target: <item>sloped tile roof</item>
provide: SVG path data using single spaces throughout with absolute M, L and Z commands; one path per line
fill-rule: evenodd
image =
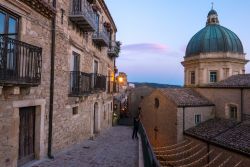
M 159 90 L 166 96 L 175 102 L 178 107 L 186 107 L 203 106 L 210 106 L 215 105 L 212 103 L 204 97 L 200 95 L 200 94 L 190 88 L 166 88 L 164 89 L 157 89 Z
M 236 121 L 224 119 L 218 118 L 214 118 L 216 119 L 211 119 L 198 125 L 195 127 L 189 129 L 184 132 L 187 134 L 188 134 L 204 139 L 210 139 L 228 130 L 233 127 L 234 127 L 238 124 Z
M 238 150 L 242 152 L 246 153 L 250 155 L 250 122 L 247 122 L 240 124 L 237 126 L 214 138 L 213 141 L 217 143 L 218 144 L 223 145 L 223 146 Z
M 215 118 L 202 123 L 196 126 L 185 131 L 185 134 L 194 137 L 219 145 L 223 147 L 249 155 L 250 155 L 250 121 L 241 123 L 231 120 L 230 120 Z
M 216 83 L 210 84 L 204 87 L 219 88 L 250 88 L 250 74 L 240 74 L 238 75 L 234 75 L 226 79 Z

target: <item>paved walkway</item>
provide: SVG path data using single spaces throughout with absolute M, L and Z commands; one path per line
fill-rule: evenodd
M 138 140 L 131 140 L 132 129 L 131 127 L 121 126 L 117 126 L 112 128 L 102 133 L 94 140 L 87 140 L 80 144 L 75 146 L 67 151 L 65 151 L 56 155 L 54 160 L 46 160 L 35 165 L 32 167 L 138 167 Z

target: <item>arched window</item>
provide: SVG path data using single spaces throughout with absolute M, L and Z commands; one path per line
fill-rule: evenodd
M 159 108 L 159 99 L 157 98 L 155 98 L 155 105 L 154 103 L 155 108 Z

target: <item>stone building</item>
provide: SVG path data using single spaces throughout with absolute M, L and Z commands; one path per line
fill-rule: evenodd
M 151 94 L 154 89 L 154 88 L 147 86 L 139 86 L 141 87 L 136 87 L 130 90 L 129 89 L 128 96 L 128 110 L 131 114 L 133 117 L 137 115 L 138 113 L 138 106 L 139 108 L 142 101 L 145 98 L 143 97 L 147 97 L 150 93 Z
M 117 28 L 107 7 L 104 0 L 72 0 L 68 1 L 46 0 L 0 0 L 0 7 L 0 92 L 0 166 L 19 166 L 35 159 L 40 159 L 49 156 L 83 140 L 94 136 L 101 131 L 112 126 L 113 94 L 113 88 L 115 72 L 115 60 L 119 52 L 119 44 L 116 40 L 116 34 Z
M 206 27 L 201 30 L 192 37 L 186 48 L 186 54 L 182 63 L 184 67 L 185 77 L 184 82 L 185 88 L 173 89 L 156 89 L 141 102 L 142 112 L 142 122 L 148 134 L 151 143 L 154 147 L 155 154 L 162 165 L 166 165 L 179 166 L 183 165 L 194 166 L 202 166 L 206 165 L 213 166 L 250 166 L 250 113 L 249 109 L 250 101 L 250 75 L 245 73 L 245 65 L 247 62 L 241 41 L 231 30 L 219 25 L 218 16 L 216 11 L 213 9 L 208 13 Z

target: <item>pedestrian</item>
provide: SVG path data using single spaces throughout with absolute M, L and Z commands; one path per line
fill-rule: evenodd
M 132 138 L 133 140 L 134 138 L 138 139 L 138 135 L 137 135 L 139 127 L 140 119 L 139 115 L 138 114 L 135 118 L 134 116 L 134 124 Z

